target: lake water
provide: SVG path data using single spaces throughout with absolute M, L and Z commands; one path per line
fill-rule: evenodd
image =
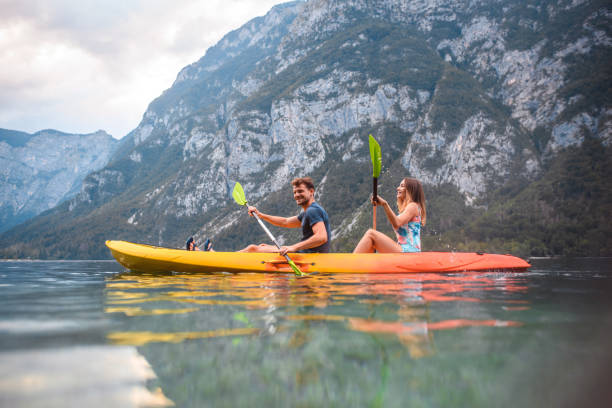
M 0 261 L 0 406 L 5 407 L 208 407 L 274 406 L 289 407 L 543 407 L 612 406 L 612 259 L 534 259 L 532 268 L 526 273 L 470 273 L 390 275 L 318 275 L 301 279 L 288 275 L 238 274 L 180 274 L 150 275 L 125 272 L 118 263 L 102 261 L 48 262 Z

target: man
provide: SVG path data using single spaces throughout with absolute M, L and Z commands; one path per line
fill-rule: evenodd
M 314 199 L 315 189 L 312 179 L 309 177 L 297 178 L 292 181 L 294 199 L 299 206 L 301 206 L 303 211 L 297 216 L 287 218 L 278 216 L 268 215 L 260 212 L 253 206 L 248 206 L 249 215 L 257 214 L 262 219 L 276 226 L 288 228 L 296 228 L 301 226 L 303 235 L 302 240 L 295 244 L 288 246 L 281 246 L 280 250 L 275 246 L 267 244 L 250 245 L 239 252 L 278 252 L 282 255 L 295 252 L 329 252 L 331 234 L 330 229 L 328 216 L 326 212 Z

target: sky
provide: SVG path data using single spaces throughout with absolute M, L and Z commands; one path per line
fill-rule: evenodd
M 285 0 L 0 0 L 0 123 L 0 127 L 32 133 L 45 129 L 54 129 L 69 133 L 89 133 L 102 129 L 119 139 L 136 127 L 150 102 L 171 86 L 180 70 L 200 58 L 227 33 L 238 28 L 253 18 L 266 14 L 272 6 Z

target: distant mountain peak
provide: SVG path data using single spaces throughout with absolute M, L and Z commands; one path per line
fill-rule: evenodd
M 5 129 L 0 129 L 0 169 L 2 167 L 0 189 L 0 232 L 10 228 L 42 212 L 75 195 L 81 189 L 81 183 L 87 174 L 106 165 L 119 143 L 103 130 L 87 134 L 72 134 L 52 129 L 41 130 L 33 134 Z M 4 147 L 1 142 L 7 143 Z

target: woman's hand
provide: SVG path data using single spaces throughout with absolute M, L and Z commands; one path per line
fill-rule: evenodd
M 388 202 L 379 195 L 378 194 L 375 200 L 374 197 L 371 197 L 371 200 L 372 204 L 376 206 L 376 205 L 383 206 L 388 205 Z

